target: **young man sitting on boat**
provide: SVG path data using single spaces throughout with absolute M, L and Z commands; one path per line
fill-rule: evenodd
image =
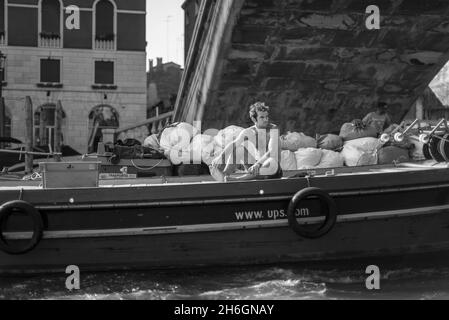
M 211 175 L 218 181 L 242 181 L 260 179 L 274 179 L 282 177 L 282 171 L 280 165 L 280 142 L 279 131 L 276 125 L 269 123 L 269 107 L 260 101 L 250 107 L 249 115 L 255 125 L 242 131 L 236 139 L 225 147 L 221 154 L 214 159 L 210 167 Z M 239 177 L 230 177 L 242 166 L 246 169 L 246 173 Z

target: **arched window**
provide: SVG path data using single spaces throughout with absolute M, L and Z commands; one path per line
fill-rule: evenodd
M 54 147 L 55 136 L 56 112 L 56 104 L 45 104 L 37 109 L 34 115 L 34 142 L 35 146 L 46 146 L 50 145 Z M 62 115 L 63 120 L 62 123 L 62 127 L 66 126 L 65 125 L 65 120 L 66 116 L 63 110 Z M 63 141 L 62 136 L 60 141 Z
M 5 18 L 6 0 L 0 0 L 0 39 L 5 37 L 6 35 L 6 23 Z
M 115 129 L 119 128 L 119 115 L 117 111 L 112 107 L 108 105 L 100 105 L 93 108 L 89 115 L 89 130 L 88 153 L 96 152 L 98 144 L 102 138 L 102 129 Z
M 107 0 L 101 0 L 96 3 L 95 10 L 95 39 L 103 41 L 115 41 L 115 9 L 114 5 L 111 1 Z
M 40 30 L 40 34 L 41 38 L 52 39 L 61 37 L 61 5 L 60 0 L 41 0 L 41 9 Z

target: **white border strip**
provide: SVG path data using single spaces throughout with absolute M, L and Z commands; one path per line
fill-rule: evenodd
M 61 239 L 84 238 L 115 237 L 124 236 L 148 236 L 166 234 L 173 234 L 192 233 L 229 231 L 249 229 L 271 228 L 288 227 L 289 225 L 286 219 L 274 221 L 260 221 L 240 222 L 209 224 L 149 228 L 112 229 L 94 230 L 56 231 L 44 232 L 43 239 Z M 442 206 L 436 206 L 420 208 L 355 214 L 338 216 L 337 223 L 360 221 L 364 221 L 391 218 L 398 218 L 410 216 L 425 215 L 440 213 L 445 210 L 449 210 L 449 204 Z M 4 233 L 5 240 L 22 240 L 31 239 L 32 232 L 18 232 L 16 233 Z M 315 217 L 313 218 L 305 218 L 301 220 L 300 224 L 312 224 L 322 222 L 325 217 Z
M 131 10 L 117 10 L 117 13 L 128 14 L 139 14 L 146 15 L 146 12 L 145 11 Z
M 36 8 L 36 9 L 40 7 L 37 5 L 23 4 L 13 3 L 9 3 L 8 1 L 8 7 L 14 7 L 31 8 Z

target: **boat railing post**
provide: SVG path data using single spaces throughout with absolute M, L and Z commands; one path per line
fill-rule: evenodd
M 431 136 L 435 134 L 435 133 L 446 121 L 447 120 L 443 119 L 431 130 L 433 131 L 430 131 L 429 136 Z
M 405 129 L 402 134 L 404 135 L 406 134 L 413 129 L 413 128 L 417 123 L 418 125 L 420 120 L 418 119 L 416 119 L 416 120 L 411 123 L 413 124 L 409 124 L 411 125 Z
M 411 125 L 406 128 L 403 132 L 399 132 L 400 129 L 405 125 L 405 121 L 404 121 L 396 128 L 391 132 L 390 136 L 394 136 L 393 137 L 396 142 L 403 142 L 405 138 L 405 135 L 418 123 L 419 125 L 419 120 L 417 119 L 414 121 L 413 121 Z M 382 140 L 386 140 L 385 138 Z
M 0 137 L 5 137 L 6 135 L 6 110 L 3 97 L 0 97 Z M 0 142 L 0 149 L 3 149 L 4 147 L 4 146 L 2 142 Z
M 55 119 L 55 128 L 54 149 L 55 153 L 54 157 L 55 161 L 60 162 L 61 160 L 59 153 L 61 153 L 62 147 L 62 104 L 60 100 L 59 99 L 56 106 Z
M 25 141 L 25 148 L 28 153 L 25 154 L 25 170 L 27 174 L 33 173 L 33 155 L 28 152 L 33 152 L 33 111 L 31 98 L 27 95 L 25 105 L 25 115 L 26 119 L 25 124 L 26 122 L 25 128 L 26 132 Z

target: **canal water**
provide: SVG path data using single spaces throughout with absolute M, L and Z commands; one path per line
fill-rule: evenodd
M 66 275 L 36 276 L 25 278 L 0 278 L 0 299 L 66 299 L 89 300 L 93 299 L 116 300 L 120 299 L 139 300 L 143 299 L 154 300 L 189 300 L 193 299 L 206 300 L 267 300 L 334 299 L 449 299 L 449 267 L 403 268 L 381 268 L 380 289 L 371 291 L 366 288 L 366 267 L 336 268 L 307 268 L 291 265 L 279 266 L 177 271 L 100 273 L 81 274 L 81 289 L 73 292 L 68 291 L 65 286 Z

